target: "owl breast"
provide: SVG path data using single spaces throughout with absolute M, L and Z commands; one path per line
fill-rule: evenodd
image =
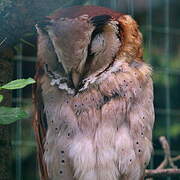
M 143 176 L 144 170 L 149 161 L 152 149 L 151 140 L 152 137 L 151 132 L 153 126 L 154 118 L 152 83 L 150 76 L 150 70 L 148 66 L 142 63 L 137 64 L 136 62 L 131 64 L 121 61 L 121 63 L 115 63 L 100 76 L 93 75 L 86 80 L 83 88 L 74 96 L 67 93 L 66 91 L 60 90 L 53 86 L 42 85 L 43 92 L 43 99 L 46 105 L 45 110 L 48 124 L 48 128 L 46 137 L 44 158 L 47 165 L 48 173 L 51 179 L 65 179 L 69 180 L 73 179 L 84 180 L 117 180 L 121 179 L 138 180 Z M 48 77 L 44 77 L 47 82 Z M 59 97 L 55 99 L 52 97 Z

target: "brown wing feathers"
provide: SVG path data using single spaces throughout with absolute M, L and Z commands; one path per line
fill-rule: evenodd
M 44 109 L 41 91 L 40 82 L 41 76 L 39 72 L 42 71 L 42 68 L 40 71 L 40 66 L 37 70 L 37 72 L 35 80 L 36 80 L 36 85 L 34 85 L 33 90 L 34 111 L 34 115 L 33 124 L 34 131 L 37 144 L 37 152 L 38 162 L 41 178 L 43 180 L 48 180 L 48 176 L 45 162 L 44 161 L 43 155 L 45 150 L 44 149 L 44 144 L 46 133 L 46 129 L 44 121 L 45 121 L 44 116 Z

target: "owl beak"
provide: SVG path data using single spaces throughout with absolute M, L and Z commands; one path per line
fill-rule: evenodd
M 79 85 L 81 75 L 79 75 L 81 74 L 75 71 L 72 71 L 72 81 L 74 85 L 75 89 L 77 89 Z
M 74 70 L 73 70 L 69 73 L 68 74 L 68 79 L 69 83 L 68 81 L 69 86 L 76 89 L 77 90 L 79 86 L 79 83 L 81 78 L 81 74 L 78 72 Z

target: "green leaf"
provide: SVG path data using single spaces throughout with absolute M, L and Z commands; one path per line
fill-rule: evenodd
M 2 89 L 6 89 L 10 90 L 23 88 L 24 87 L 30 84 L 36 83 L 35 82 L 35 80 L 31 78 L 27 78 L 29 79 L 18 79 L 10 82 L 0 87 Z
M 3 99 L 3 95 L 0 95 L 0 103 L 1 103 Z
M 4 106 L 0 107 L 0 123 L 1 125 L 5 125 L 10 124 L 17 121 L 18 120 L 24 119 L 28 117 L 28 115 L 25 111 L 18 107 L 14 108 L 12 107 L 2 107 Z

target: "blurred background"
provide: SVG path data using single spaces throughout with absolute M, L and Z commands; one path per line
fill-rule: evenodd
M 158 139 L 160 135 L 166 136 L 171 147 L 172 156 L 180 155 L 180 42 L 180 0 L 71 0 L 67 1 L 59 0 L 47 0 L 34 2 L 33 0 L 0 0 L 0 21 L 1 25 L 0 30 L 0 60 L 7 61 L 12 69 L 12 79 L 33 77 L 35 73 L 36 51 L 37 53 L 36 42 L 36 34 L 34 24 L 44 16 L 50 14 L 54 9 L 76 5 L 98 5 L 108 7 L 120 12 L 133 16 L 138 23 L 144 38 L 144 60 L 153 67 L 154 93 L 155 98 L 154 100 L 156 119 L 154 129 L 153 138 L 154 152 L 148 168 L 152 169 L 157 167 L 164 158 L 164 154 Z M 39 180 L 36 156 L 36 147 L 32 127 L 32 108 L 31 85 L 23 89 L 14 91 L 12 102 L 13 106 L 21 106 L 29 113 L 30 118 L 19 121 L 7 127 L 12 145 L 8 146 L 12 163 L 9 167 L 11 175 L 10 179 L 17 180 Z M 162 178 L 167 180 L 180 178 L 171 178 Z M 175 164 L 180 166 L 180 162 Z M 0 148 L 5 148 L 4 146 L 0 146 Z

